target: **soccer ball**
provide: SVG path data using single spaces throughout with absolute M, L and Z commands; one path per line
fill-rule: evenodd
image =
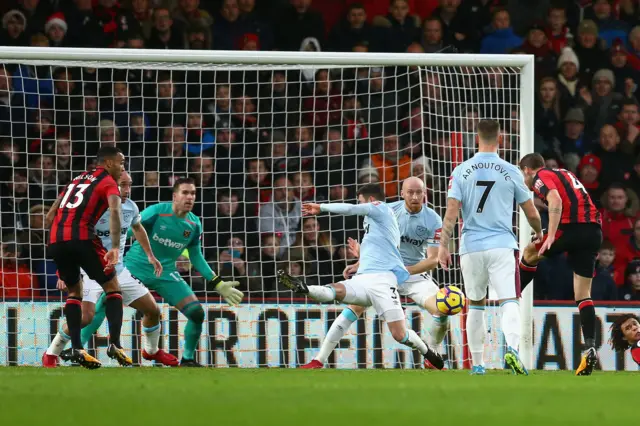
M 446 286 L 438 291 L 436 295 L 436 305 L 441 314 L 448 315 L 455 315 L 461 312 L 465 306 L 466 300 L 464 294 L 458 287 L 452 286 Z

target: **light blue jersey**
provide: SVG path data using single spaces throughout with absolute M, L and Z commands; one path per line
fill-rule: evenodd
M 393 272 L 399 285 L 408 279 L 409 274 L 404 265 L 399 249 L 401 236 L 399 226 L 393 211 L 387 203 L 376 202 L 355 205 L 342 203 L 321 204 L 321 211 L 347 215 L 358 215 L 365 216 L 364 223 L 365 235 L 361 243 L 360 252 L 360 263 L 357 274 Z
M 503 160 L 495 153 L 476 153 L 474 157 L 457 166 L 452 174 L 449 186 L 448 197 L 453 198 L 461 202 L 463 224 L 459 254 L 469 253 L 498 248 L 518 248 L 516 237 L 513 231 L 513 218 L 514 198 L 517 204 L 521 204 L 532 198 L 532 193 L 526 186 L 520 170 L 515 166 Z
M 442 225 L 442 220 L 438 214 L 432 209 L 425 205 L 423 205 L 419 213 L 412 213 L 407 210 L 404 201 L 398 201 L 389 204 L 395 214 L 398 223 L 401 236 L 401 241 L 399 249 L 403 262 L 405 266 L 413 266 L 426 258 L 426 249 L 429 247 L 438 247 Z
M 127 233 L 130 227 L 140 222 L 140 214 L 138 206 L 130 199 L 128 199 L 122 203 L 121 233 L 120 242 L 120 250 L 116 272 L 118 275 L 124 268 L 123 259 Z M 113 245 L 110 236 L 110 211 L 108 208 L 106 211 L 98 221 L 95 227 L 95 233 L 101 240 L 104 247 L 109 251 Z

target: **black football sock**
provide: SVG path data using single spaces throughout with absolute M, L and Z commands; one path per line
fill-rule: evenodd
M 109 326 L 110 342 L 119 348 L 121 347 L 120 342 L 121 329 L 123 320 L 123 305 L 121 292 L 118 291 L 107 293 L 105 307 L 106 305 L 106 315 Z
M 524 258 L 521 259 L 519 267 L 521 292 L 522 292 L 527 286 L 535 277 L 537 269 L 537 265 L 533 266 L 525 262 Z
M 69 334 L 73 349 L 82 349 L 83 347 L 81 341 L 82 317 L 82 302 L 81 298 L 75 297 L 68 297 L 64 309 L 64 313 L 69 330 Z
M 586 348 L 590 348 L 595 347 L 595 333 L 596 317 L 594 304 L 591 298 L 576 301 L 579 310 L 582 329 Z

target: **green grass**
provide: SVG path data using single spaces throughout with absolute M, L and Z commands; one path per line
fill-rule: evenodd
M 228 369 L 105 368 L 92 371 L 69 367 L 56 369 L 0 367 L 0 425 L 103 425 L 122 426 L 205 425 L 209 426 L 266 425 L 346 425 L 350 426 L 369 425 L 467 425 L 471 426 L 526 425 L 544 426 L 557 425 L 617 425 L 638 420 L 635 403 L 638 373 L 596 373 L 590 377 L 575 377 L 571 372 L 539 372 L 527 377 L 513 376 L 504 372 L 493 372 L 483 377 L 471 376 L 465 371 L 375 370 L 345 371 L 336 370 Z

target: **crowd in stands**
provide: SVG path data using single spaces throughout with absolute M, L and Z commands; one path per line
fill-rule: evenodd
M 301 201 L 353 201 L 357 185 L 379 181 L 390 201 L 398 199 L 401 180 L 413 175 L 425 180 L 430 205 L 442 214 L 446 195 L 446 180 L 456 163 L 474 154 L 476 123 L 483 117 L 500 119 L 504 134 L 499 153 L 516 164 L 519 141 L 519 75 L 511 69 L 462 67 L 308 68 L 303 70 L 210 68 L 201 70 L 121 69 L 0 63 L 0 298 L 57 297 L 55 266 L 46 256 L 47 233 L 42 219 L 60 191 L 75 174 L 92 165 L 99 145 L 112 144 L 124 150 L 134 182 L 133 200 L 142 208 L 171 198 L 171 185 L 177 177 L 194 176 L 199 187 L 195 213 L 203 218 L 205 255 L 215 272 L 240 281 L 250 300 L 286 294 L 276 284 L 275 271 L 282 267 L 315 283 L 327 284 L 340 279 L 345 266 L 353 260 L 346 247 L 347 238 L 360 236 L 358 218 L 337 216 L 301 217 Z M 602 212 L 604 238 L 593 288 L 593 300 L 640 300 L 640 121 L 637 85 L 640 68 L 640 6 L 636 0 L 364 0 L 360 2 L 345 0 L 7 0 L 0 5 L 0 46 L 121 48 L 132 49 L 239 50 L 523 54 L 535 55 L 535 151 L 544 154 L 548 166 L 573 170 Z M 536 299 L 572 300 L 572 273 L 563 255 L 541 262 L 534 289 Z M 179 270 L 199 292 L 205 286 L 185 256 L 178 263 Z M 435 273 L 440 282 L 460 280 L 460 276 Z M 538 204 L 545 221 L 546 205 Z

